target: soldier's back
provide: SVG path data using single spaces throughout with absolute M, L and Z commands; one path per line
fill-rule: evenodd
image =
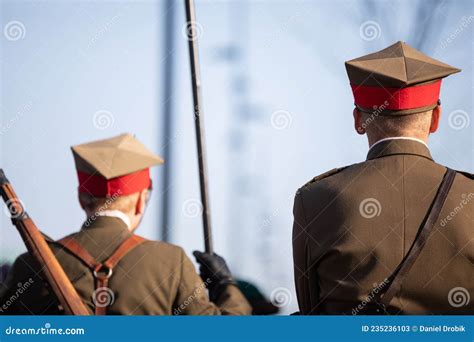
M 296 283 L 301 307 L 307 313 L 358 313 L 358 305 L 383 287 L 385 281 L 397 267 L 408 251 L 433 201 L 446 169 L 432 160 L 427 148 L 419 142 L 401 140 L 392 140 L 380 144 L 371 150 L 367 161 L 342 169 L 334 171 L 309 183 L 300 190 L 295 203 L 294 249 Z M 468 174 L 458 173 L 452 187 L 437 224 L 421 254 L 403 283 L 401 289 L 391 303 L 397 312 L 412 314 L 458 314 L 474 312 L 474 302 L 467 300 L 474 291 L 474 242 L 473 231 L 474 205 L 474 182 Z
M 184 251 L 179 247 L 162 242 L 147 240 L 127 253 L 114 268 L 108 284 L 109 289 L 94 289 L 95 280 L 90 269 L 75 256 L 61 246 L 55 245 L 54 249 L 58 259 L 84 302 L 93 310 L 96 305 L 107 305 L 107 314 L 136 315 L 172 315 L 173 300 L 177 294 L 183 266 L 183 259 Z M 98 217 L 94 223 L 71 236 L 100 263 L 105 262 L 124 241 L 132 235 L 118 218 Z
M 90 268 L 75 255 L 54 240 L 48 240 L 49 244 L 61 265 L 82 299 L 93 314 L 97 306 L 106 307 L 106 315 L 161 315 L 184 314 L 216 314 L 220 312 L 214 304 L 209 301 L 202 280 L 195 272 L 194 266 L 181 247 L 157 241 L 146 240 L 128 252 L 113 269 L 106 288 L 96 289 L 94 276 Z M 12 286 L 1 295 L 9 302 L 2 312 L 8 314 L 59 314 L 56 300 L 44 285 L 41 275 L 29 254 L 25 253 L 18 258 L 13 266 L 9 283 L 18 285 L 22 292 L 18 294 L 18 289 Z M 76 233 L 69 235 L 99 263 L 104 263 L 131 234 L 127 227 L 120 219 L 111 217 L 97 217 L 92 221 L 87 221 L 85 227 Z M 192 296 L 184 308 L 183 303 Z

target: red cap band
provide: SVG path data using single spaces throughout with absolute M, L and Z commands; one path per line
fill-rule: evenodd
M 358 85 L 351 85 L 356 105 L 365 108 L 378 108 L 382 106 L 386 109 L 391 110 L 401 110 L 425 107 L 436 104 L 439 98 L 441 80 L 430 83 L 402 88 L 391 88 L 370 86 Z
M 79 181 L 79 192 L 90 194 L 97 197 L 103 197 L 116 195 L 117 196 L 123 196 L 138 192 L 149 188 L 151 184 L 149 168 L 143 170 L 122 176 L 114 178 L 108 180 L 99 175 L 91 175 L 77 170 Z

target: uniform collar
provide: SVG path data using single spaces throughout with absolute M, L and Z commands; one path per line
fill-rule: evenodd
M 117 217 L 109 216 L 101 216 L 95 215 L 90 217 L 83 223 L 82 228 L 83 229 L 109 228 L 129 231 L 127 224 L 121 219 Z
M 367 160 L 393 155 L 417 155 L 428 159 L 433 160 L 428 147 L 424 142 L 420 140 L 415 138 L 405 137 L 396 137 L 392 138 L 388 138 L 380 140 L 373 144 L 369 150 L 367 157 Z
M 127 215 L 122 212 L 118 210 L 101 210 L 103 211 L 99 211 L 95 214 L 98 216 L 105 217 L 115 217 L 121 219 L 127 226 L 127 228 L 130 228 L 131 224 L 130 219 Z

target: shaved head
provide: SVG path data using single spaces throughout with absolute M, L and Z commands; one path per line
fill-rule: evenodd
M 79 199 L 82 206 L 86 212 L 91 213 L 98 212 L 106 210 L 118 210 L 126 214 L 127 214 L 133 211 L 138 200 L 139 194 L 138 192 L 133 194 L 124 196 L 108 197 L 95 197 L 86 193 L 79 193 Z
M 407 115 L 396 115 L 390 116 L 374 115 L 370 113 L 361 112 L 362 126 L 366 131 L 368 135 L 373 137 L 376 141 L 384 138 L 401 136 L 410 137 L 419 137 L 428 136 L 430 129 L 432 114 L 432 110 L 423 112 Z
M 431 110 L 412 114 L 398 115 L 381 115 L 382 111 L 375 111 L 371 113 L 362 111 L 355 107 L 353 111 L 354 121 L 354 126 L 357 133 L 362 135 L 367 134 L 369 146 L 382 139 L 400 137 L 409 137 L 418 139 L 427 143 L 429 135 L 437 131 L 441 114 L 441 106 L 439 105 Z

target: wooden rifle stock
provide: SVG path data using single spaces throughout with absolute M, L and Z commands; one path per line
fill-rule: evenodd
M 66 314 L 71 315 L 89 315 L 89 312 L 70 281 L 41 233 L 33 221 L 25 211 L 21 202 L 16 195 L 13 188 L 7 179 L 2 169 L 0 169 L 0 194 L 5 202 L 12 218 L 12 222 L 17 228 L 30 254 L 37 263 L 44 280 L 48 283 L 50 287 Z

